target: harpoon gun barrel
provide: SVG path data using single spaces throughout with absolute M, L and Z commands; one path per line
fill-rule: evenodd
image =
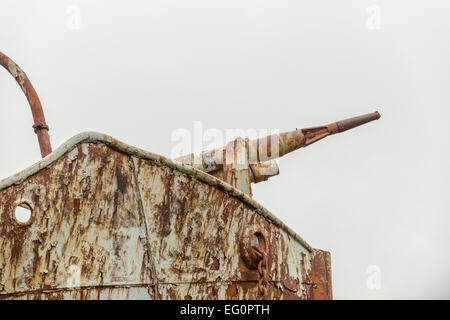
M 281 157 L 300 148 L 308 146 L 328 136 L 348 130 L 380 118 L 380 115 L 378 111 L 372 113 L 350 118 L 332 123 L 324 126 L 319 126 L 295 130 L 278 134 L 274 134 L 258 139 L 248 141 L 248 161 L 250 168 L 253 168 L 251 178 L 252 182 L 266 181 L 269 177 L 278 174 L 276 163 L 270 161 Z M 216 172 L 222 169 L 224 161 L 224 151 L 226 146 L 209 151 L 205 151 L 198 155 L 190 154 L 175 159 L 178 161 L 193 166 L 205 172 Z M 259 175 L 260 170 L 271 168 L 271 170 L 265 170 L 273 173 L 264 178 Z
M 380 114 L 377 110 L 376 112 L 354 117 L 339 121 L 323 126 L 319 126 L 307 128 L 276 134 L 251 141 L 249 151 L 251 155 L 256 156 L 257 161 L 266 161 L 280 157 L 281 157 L 300 148 L 308 146 L 328 136 L 348 130 L 380 118 Z

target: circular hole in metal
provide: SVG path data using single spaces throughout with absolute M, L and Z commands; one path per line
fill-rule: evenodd
M 251 246 L 257 247 L 264 251 L 265 251 L 266 248 L 265 239 L 262 233 L 258 231 L 254 233 L 251 238 Z
M 22 225 L 27 225 L 31 223 L 32 217 L 32 211 L 31 207 L 28 204 L 24 203 L 20 203 L 16 208 L 14 213 L 14 217 L 17 222 Z
M 257 234 L 253 234 L 251 238 L 251 246 L 259 247 L 259 240 L 257 236 L 255 235 Z

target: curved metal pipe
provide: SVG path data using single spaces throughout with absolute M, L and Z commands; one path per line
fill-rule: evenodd
M 30 105 L 34 121 L 33 129 L 37 135 L 41 154 L 43 158 L 52 152 L 50 140 L 48 132 L 49 128 L 46 123 L 43 110 L 38 96 L 36 92 L 28 78 L 18 65 L 7 56 L 0 51 L 0 63 L 15 79 L 20 86 L 26 97 Z

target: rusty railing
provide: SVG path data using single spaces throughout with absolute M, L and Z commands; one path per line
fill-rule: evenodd
M 37 134 L 41 155 L 43 158 L 52 152 L 50 140 L 48 132 L 49 128 L 46 123 L 41 103 L 37 94 L 31 83 L 26 75 L 17 64 L 0 51 L 0 63 L 15 79 L 20 86 L 26 97 L 29 103 L 31 110 L 34 122 L 33 128 L 35 133 Z

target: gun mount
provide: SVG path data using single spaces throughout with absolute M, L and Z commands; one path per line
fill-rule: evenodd
M 300 148 L 308 146 L 328 136 L 348 130 L 380 118 L 380 114 L 377 110 L 376 112 L 354 117 L 336 122 L 323 126 L 319 126 L 295 130 L 278 134 L 274 134 L 261 138 L 253 140 L 238 138 L 230 142 L 225 146 L 212 150 L 203 152 L 197 155 L 189 154 L 175 159 L 179 162 L 190 165 L 202 171 L 213 175 L 220 178 L 236 187 L 245 193 L 251 195 L 251 187 L 250 183 L 256 183 L 268 180 L 269 178 L 279 174 L 279 169 L 277 164 L 274 160 Z

